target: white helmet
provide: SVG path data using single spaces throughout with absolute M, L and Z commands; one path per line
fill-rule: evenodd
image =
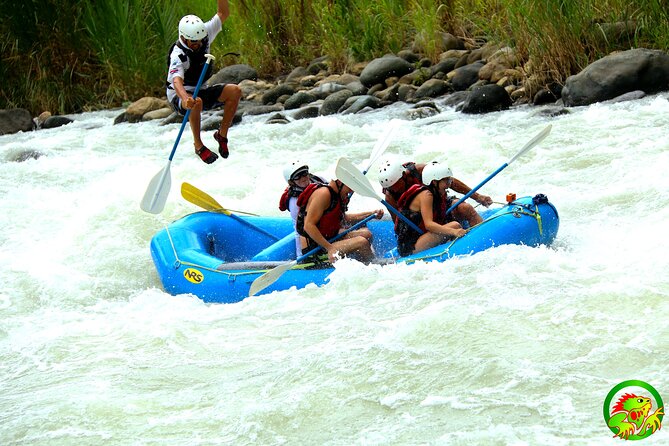
M 192 15 L 187 15 L 182 18 L 179 23 L 179 36 L 189 40 L 194 41 L 200 40 L 206 37 L 207 33 L 203 22 L 198 16 Z
M 401 179 L 405 169 L 402 163 L 398 160 L 387 160 L 382 162 L 379 168 L 379 181 L 382 187 L 385 188 L 391 187 Z
M 292 179 L 298 174 L 309 171 L 309 166 L 299 160 L 295 160 L 284 167 L 283 172 L 284 177 L 286 181 L 290 181 Z
M 444 178 L 451 177 L 452 173 L 451 169 L 447 166 L 436 161 L 432 161 L 425 166 L 422 172 L 422 180 L 425 185 L 430 185 L 431 182 L 435 180 L 439 181 Z

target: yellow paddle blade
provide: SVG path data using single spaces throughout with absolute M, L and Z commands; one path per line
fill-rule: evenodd
M 206 210 L 214 212 L 219 212 L 229 216 L 231 212 L 221 205 L 212 197 L 205 192 L 188 183 L 182 183 L 181 192 L 184 199 Z

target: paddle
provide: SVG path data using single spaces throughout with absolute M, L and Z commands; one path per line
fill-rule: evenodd
M 395 125 L 393 125 L 393 121 L 390 122 L 391 128 L 382 138 L 378 140 L 373 149 L 370 155 L 369 162 L 366 167 L 363 171 L 363 175 L 367 173 L 373 164 L 385 150 L 388 146 L 398 127 Z
M 379 201 L 391 212 L 401 219 L 420 234 L 425 233 L 421 229 L 378 195 L 365 175 L 346 158 L 340 158 L 337 164 L 335 172 L 337 178 L 350 188 L 355 192 L 363 196 L 375 199 Z
M 191 112 L 190 108 L 185 114 L 177 137 L 165 167 L 153 177 L 148 187 L 140 204 L 140 208 L 146 212 L 157 214 L 163 211 L 171 186 L 170 166 L 175 153 Z M 194 91 L 193 94 L 193 99 L 197 98 L 202 83 L 211 61 L 215 57 L 210 54 L 205 54 L 206 61 Z
M 319 246 L 294 260 L 278 266 L 265 273 L 253 281 L 249 290 L 249 296 L 253 296 L 260 291 L 266 288 L 276 281 L 280 276 L 303 260 L 315 254 L 324 248 Z M 331 243 L 341 238 L 348 233 L 354 230 L 376 217 L 376 213 L 370 215 L 339 234 L 328 240 Z
M 446 211 L 447 214 L 453 211 L 459 204 L 463 202 L 489 181 L 500 172 L 522 155 L 542 141 L 550 132 L 553 126 L 549 124 L 549 125 L 531 140 L 513 157 L 506 163 L 501 166 L 480 183 L 461 198 Z
M 220 204 L 212 197 L 207 193 L 188 183 L 182 183 L 181 192 L 184 199 L 208 211 L 222 213 L 229 216 L 233 212 L 254 216 L 258 216 L 259 215 L 239 210 L 227 209 Z
M 276 241 L 280 239 L 278 237 L 251 223 L 230 212 L 230 211 L 224 208 L 211 196 L 188 183 L 183 182 L 181 190 L 182 195 L 185 199 L 210 211 L 223 213 L 223 214 L 232 218 L 256 231 L 261 233 Z

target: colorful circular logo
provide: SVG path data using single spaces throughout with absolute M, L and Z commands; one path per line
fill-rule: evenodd
M 638 380 L 627 380 L 613 387 L 606 397 L 603 407 L 603 414 L 607 425 L 615 437 L 627 440 L 640 440 L 648 437 L 660 430 L 664 412 L 664 408 L 662 398 L 655 388 L 646 382 Z

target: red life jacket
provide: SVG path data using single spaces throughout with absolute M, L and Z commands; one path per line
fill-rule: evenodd
M 400 211 L 410 212 L 409 209 L 412 202 L 419 193 L 425 190 L 429 190 L 433 196 L 433 220 L 439 224 L 444 224 L 454 220 L 450 217 L 446 216 L 446 212 L 450 206 L 451 202 L 451 198 L 447 196 L 442 196 L 429 188 L 430 187 L 420 184 L 414 184 L 405 192 L 401 196 L 398 201 L 398 207 Z M 419 227 L 423 230 L 425 230 L 423 219 L 421 215 Z
M 289 202 L 291 197 L 298 197 L 305 190 L 294 184 L 287 187 L 282 194 L 280 198 L 279 204 L 279 208 L 282 212 L 288 210 Z M 310 183 L 318 183 L 325 184 L 325 180 L 313 174 L 309 174 Z
M 323 214 L 317 225 L 317 227 L 321 233 L 326 239 L 330 239 L 339 233 L 344 215 L 344 210 L 341 203 L 341 199 L 338 193 L 333 190 L 330 186 L 316 183 L 311 183 L 305 189 L 298 198 L 297 204 L 300 209 L 296 224 L 296 230 L 299 234 L 304 236 L 309 239 L 312 239 L 304 230 L 304 220 L 306 216 L 306 209 L 308 201 L 312 194 L 320 187 L 327 187 L 330 192 L 331 197 L 330 204 Z

